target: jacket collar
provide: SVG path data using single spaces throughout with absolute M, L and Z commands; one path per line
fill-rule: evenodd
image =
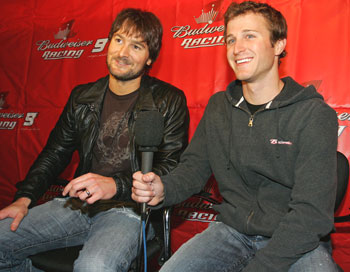
M 77 104 L 85 104 L 89 106 L 92 109 L 100 110 L 102 106 L 103 100 L 107 90 L 108 90 L 109 76 L 108 76 L 101 78 L 93 83 L 86 84 L 91 85 L 86 88 L 84 88 L 84 91 L 78 94 L 76 100 Z M 82 85 L 82 86 L 86 86 L 86 85 Z
M 85 92 L 79 95 L 76 101 L 80 104 L 87 104 L 91 108 L 96 109 L 94 110 L 100 111 L 103 105 L 103 101 L 109 85 L 109 75 L 100 79 L 89 87 Z M 141 80 L 141 85 L 139 91 L 139 97 L 136 103 L 135 107 L 135 111 L 149 111 L 158 110 L 154 102 L 153 98 L 151 84 L 153 78 L 147 75 L 144 75 Z
M 142 78 L 139 91 L 139 97 L 137 102 L 135 106 L 135 111 L 151 111 L 158 110 L 154 102 L 152 93 L 151 84 L 152 78 L 145 74 Z

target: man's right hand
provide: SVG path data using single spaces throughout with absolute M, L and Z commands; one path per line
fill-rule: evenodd
M 132 199 L 140 203 L 146 203 L 152 206 L 156 206 L 164 200 L 164 186 L 159 176 L 152 172 L 145 174 L 143 174 L 139 171 L 133 174 L 133 178 Z
M 23 218 L 27 215 L 28 211 L 28 207 L 32 201 L 28 198 L 24 197 L 18 199 L 13 203 L 1 210 L 0 211 L 0 220 L 7 218 L 13 218 L 13 220 L 10 227 L 11 231 L 16 231 L 19 225 Z

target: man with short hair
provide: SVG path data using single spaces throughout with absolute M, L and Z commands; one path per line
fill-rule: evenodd
M 287 24 L 281 13 L 267 4 L 248 1 L 238 4 L 232 2 L 225 14 L 225 38 L 228 62 L 238 78 L 229 84 L 226 91 L 214 94 L 209 101 L 204 114 L 188 147 L 182 155 L 179 165 L 167 175 L 160 177 L 152 172 L 142 175 L 140 171 L 134 174 L 132 198 L 139 202 L 145 202 L 153 206 L 169 206 L 180 202 L 200 191 L 211 174 L 215 176 L 223 201 L 213 207 L 218 213 L 218 221 L 210 224 L 208 228 L 185 243 L 162 268 L 161 271 L 248 271 L 252 272 L 291 271 L 295 272 L 306 271 L 338 271 L 330 253 L 329 235 L 333 228 L 333 216 L 336 188 L 337 117 L 335 111 L 326 104 L 313 86 L 303 87 L 289 77 L 280 78 L 278 70 L 280 58 L 284 56 L 287 36 Z
M 140 169 L 141 155 L 135 142 L 135 122 L 142 111 L 157 111 L 164 117 L 164 132 L 159 149 L 154 155 L 153 170 L 162 176 L 175 167 L 188 141 L 188 112 L 185 95 L 182 91 L 167 83 L 147 75 L 147 72 L 158 56 L 162 38 L 162 26 L 157 17 L 152 13 L 135 9 L 125 9 L 118 14 L 111 28 L 107 56 L 108 76 L 91 83 L 77 86 L 72 92 L 66 105 L 43 150 L 29 171 L 24 181 L 18 184 L 14 203 L 0 211 L 0 271 L 32 271 L 31 263 L 27 256 L 52 249 L 85 244 L 74 264 L 74 271 L 127 271 L 132 261 L 137 255 L 140 226 L 140 218 L 137 204 L 131 199 L 132 173 Z M 65 187 L 63 193 L 67 198 L 56 199 L 30 209 L 65 168 L 76 150 L 79 152 L 80 161 L 74 177 Z

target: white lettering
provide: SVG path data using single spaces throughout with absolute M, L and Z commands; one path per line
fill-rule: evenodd
M 17 121 L 0 121 L 0 129 L 6 129 L 10 130 L 14 129 L 15 125 L 16 127 Z
M 342 121 L 350 120 L 350 114 L 346 112 L 344 112 L 340 114 L 339 113 L 338 118 L 341 122 Z
M 198 215 L 198 213 L 196 212 L 190 212 L 187 216 L 186 218 L 191 219 L 196 219 Z
M 175 215 L 181 217 L 186 220 L 191 221 L 196 221 L 207 222 L 216 221 L 217 215 L 213 213 L 199 213 L 194 211 L 190 211 L 184 210 L 181 209 L 180 211 L 179 209 Z
M 199 45 L 201 42 L 202 38 L 197 38 L 199 39 L 194 39 L 191 44 L 191 47 L 195 47 Z
M 108 41 L 108 38 L 104 38 L 102 39 L 98 39 L 96 42 L 94 47 L 91 52 L 93 53 L 97 53 L 103 51 Z
M 16 119 L 18 119 L 23 118 L 24 114 L 20 113 L 0 113 L 0 118 Z
M 85 47 L 93 44 L 93 40 L 85 41 L 81 41 L 79 40 L 75 42 L 66 42 L 63 40 L 58 41 L 60 42 L 55 43 L 51 43 L 50 40 L 46 40 L 42 41 L 39 41 L 36 43 L 38 46 L 37 50 L 40 51 L 44 51 L 50 49 L 58 49 L 75 47 Z
M 207 213 L 202 213 L 198 214 L 198 217 L 196 217 L 200 220 L 207 220 L 209 216 L 209 214 Z
M 25 123 L 24 121 L 23 126 L 32 126 L 36 117 L 37 117 L 38 113 L 39 112 L 28 112 L 25 118 Z
M 190 29 L 192 28 L 188 25 L 184 26 L 175 26 L 171 28 L 171 31 L 176 33 L 173 36 L 173 38 L 184 38 L 187 36 L 192 36 L 206 34 L 211 34 L 216 32 L 220 32 L 224 31 L 224 26 L 217 26 L 209 27 L 209 24 L 207 24 L 203 27 L 198 29 Z
M 61 59 L 70 58 L 80 58 L 82 55 L 84 51 L 83 49 L 79 50 L 74 50 L 56 51 L 45 51 L 42 56 L 45 60 Z
M 348 126 L 338 126 L 338 137 L 342 136 L 341 135 L 347 127 Z
M 213 37 L 209 37 L 193 39 L 191 38 L 184 39 L 180 46 L 184 47 L 186 49 L 196 48 L 203 47 L 219 46 L 224 45 L 223 38 L 223 36 L 217 36 Z

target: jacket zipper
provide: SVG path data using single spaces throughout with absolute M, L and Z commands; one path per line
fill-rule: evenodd
M 259 109 L 253 114 L 248 113 L 250 114 L 250 115 L 248 123 L 248 127 L 253 127 L 254 122 L 254 118 L 257 113 L 265 110 L 265 107 Z
M 99 114 L 101 114 L 101 112 L 98 112 L 96 109 L 96 105 L 92 103 L 91 104 L 89 103 L 88 105 L 89 109 L 92 113 L 93 115 L 96 120 L 97 128 L 97 134 L 93 137 L 91 138 L 90 143 L 90 148 L 89 152 L 86 157 L 87 157 L 90 162 L 90 166 L 91 168 L 92 160 L 92 150 L 95 143 L 97 139 L 99 130 L 100 130 L 100 121 L 98 117 L 96 116 Z
M 249 127 L 253 127 L 254 115 L 251 115 L 249 119 L 248 125 Z

